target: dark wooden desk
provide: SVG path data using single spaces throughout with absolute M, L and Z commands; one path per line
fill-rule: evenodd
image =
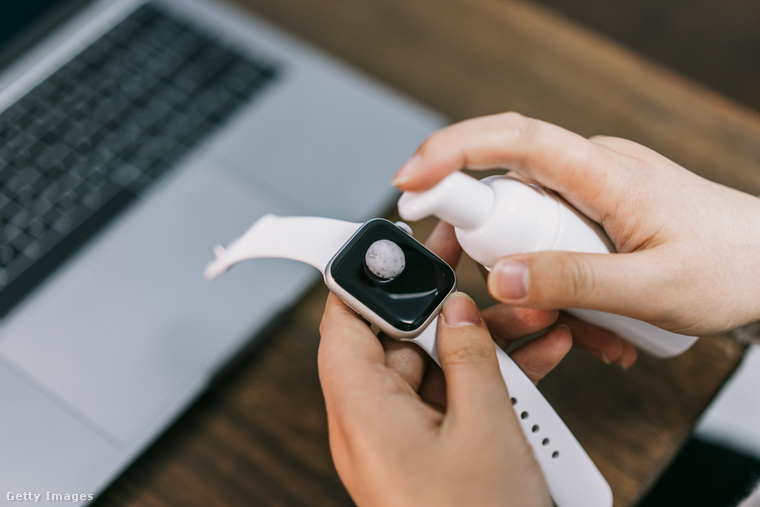
M 248 7 L 406 93 L 435 107 L 453 120 L 512 109 L 559 124 L 584 135 L 603 134 L 626 137 L 648 145 L 698 173 L 725 184 L 760 195 L 760 117 L 643 60 L 528 3 L 494 0 L 237 0 Z M 318 324 L 327 290 L 317 286 L 257 353 L 244 361 L 236 373 L 212 389 L 103 495 L 97 503 L 157 506 L 178 505 L 351 505 L 333 469 L 327 444 L 325 416 L 316 370 Z M 725 336 L 703 339 L 683 356 L 665 361 L 644 357 L 627 373 L 575 352 L 539 386 L 607 477 L 619 506 L 632 504 L 650 487 L 689 435 L 696 419 L 741 360 L 743 348 Z M 472 263 L 460 267 L 461 286 L 485 305 L 488 297 Z M 417 233 L 422 236 L 431 224 L 426 221 Z

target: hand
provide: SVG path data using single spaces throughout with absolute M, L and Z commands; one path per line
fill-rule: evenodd
M 425 190 L 460 168 L 479 169 L 499 167 L 512 170 L 557 192 L 588 217 L 601 224 L 616 246 L 617 255 L 545 252 L 510 256 L 496 263 L 488 279 L 489 290 L 496 299 L 512 305 L 539 308 L 586 308 L 627 315 L 678 333 L 702 335 L 723 332 L 760 318 L 760 199 L 703 179 L 653 151 L 624 139 L 604 137 L 584 138 L 556 126 L 511 113 L 464 121 L 436 132 L 421 145 L 414 156 L 398 172 L 394 182 L 401 190 Z
M 439 328 L 439 352 L 443 373 L 416 345 L 387 338 L 377 339 L 363 319 L 330 294 L 320 329 L 319 370 L 327 408 L 331 448 L 336 468 L 350 494 L 359 505 L 551 505 L 542 474 L 518 423 L 497 364 L 493 343 L 485 325 L 489 318 L 481 315 L 468 296 L 458 294 L 447 301 Z M 557 326 L 541 337 L 519 347 L 512 357 L 535 383 L 555 367 L 570 348 L 572 340 L 567 326 Z M 500 305 L 485 313 L 501 328 L 500 339 L 504 344 L 547 327 L 557 318 L 557 311 L 519 310 Z M 460 252 L 450 225 L 439 224 L 427 245 L 451 264 L 455 264 Z
M 541 311 L 504 304 L 497 304 L 483 310 L 483 315 L 494 340 L 500 347 L 506 350 L 512 342 L 525 336 L 544 329 L 553 324 L 560 324 L 568 327 L 572 336 L 572 345 L 576 348 L 584 350 L 608 364 L 613 363 L 625 369 L 633 365 L 637 359 L 637 353 L 634 347 L 612 332 L 592 325 L 563 312 L 548 310 Z M 536 383 L 557 364 L 567 351 L 552 341 L 552 335 L 536 340 L 512 352 L 512 357 L 532 380 Z M 439 222 L 425 244 L 452 267 L 456 267 L 462 250 L 457 240 L 453 226 L 444 222 Z M 424 355 L 417 347 L 399 343 L 395 340 L 385 340 L 386 349 L 392 348 L 394 353 L 400 347 L 405 347 Z
M 447 299 L 439 324 L 438 349 L 446 384 L 446 413 L 422 400 L 413 386 L 420 385 L 421 379 L 411 384 L 386 363 L 386 356 L 382 346 L 365 322 L 333 295 L 329 295 L 320 331 L 319 370 L 327 408 L 330 444 L 336 468 L 347 489 L 359 506 L 409 505 L 552 506 L 541 471 L 519 425 L 498 367 L 494 345 L 481 316 L 472 300 L 459 292 Z

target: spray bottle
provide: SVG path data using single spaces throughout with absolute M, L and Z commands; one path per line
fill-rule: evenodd
M 457 171 L 432 188 L 421 192 L 404 192 L 398 203 L 398 210 L 403 220 L 414 221 L 433 215 L 453 225 L 459 242 L 465 252 L 477 262 L 489 269 L 501 258 L 508 255 L 546 250 L 556 250 L 595 253 L 614 253 L 614 246 L 600 226 L 586 217 L 555 193 L 536 184 L 525 181 L 514 175 L 494 176 L 479 180 Z M 584 309 L 565 309 L 570 313 L 586 321 L 612 331 L 633 344 L 657 357 L 668 357 L 677 355 L 689 348 L 698 338 L 669 332 L 642 321 L 619 315 Z

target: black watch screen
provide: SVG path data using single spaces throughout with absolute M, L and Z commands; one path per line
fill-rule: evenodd
M 454 272 L 451 267 L 399 227 L 384 219 L 376 219 L 365 223 L 332 262 L 331 273 L 335 282 L 396 329 L 406 332 L 418 329 L 437 308 L 454 288 L 456 283 Z M 388 244 L 382 240 L 387 240 L 398 246 L 403 254 L 404 266 L 400 273 L 388 279 L 377 276 L 368 267 L 365 257 L 373 244 Z M 392 248 L 391 253 L 399 251 Z

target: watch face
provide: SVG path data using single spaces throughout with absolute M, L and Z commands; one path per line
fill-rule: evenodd
M 439 306 L 455 286 L 455 274 L 448 265 L 405 232 L 387 220 L 377 219 L 366 223 L 331 263 L 331 274 L 335 282 L 397 330 L 407 332 L 417 330 Z M 372 257 L 376 254 L 386 257 L 375 261 Z

